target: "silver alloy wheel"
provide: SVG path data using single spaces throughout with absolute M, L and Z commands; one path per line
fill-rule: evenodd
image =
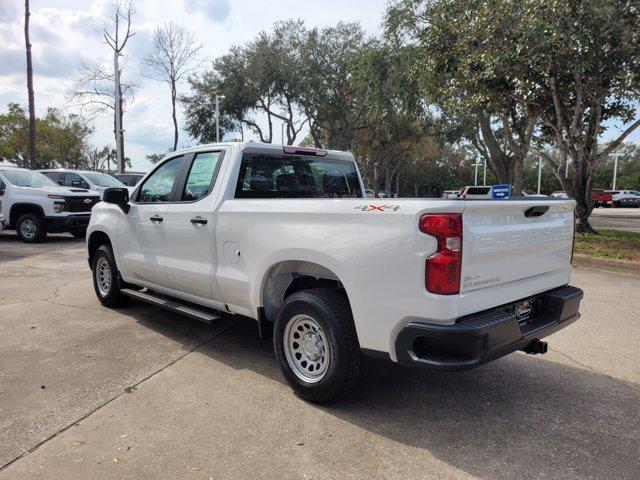
M 30 240 L 35 238 L 37 230 L 37 226 L 36 222 L 31 219 L 27 218 L 20 223 L 20 232 L 23 237 Z
M 112 278 L 111 274 L 111 270 L 108 262 L 106 258 L 100 257 L 97 262 L 94 273 L 97 287 L 101 297 L 105 297 L 109 292 L 111 285 Z
M 287 324 L 284 333 L 284 348 L 287 361 L 292 370 L 297 377 L 307 383 L 317 383 L 324 377 L 328 369 L 330 356 L 329 345 L 325 334 L 319 323 L 308 315 L 299 314 L 292 317 Z

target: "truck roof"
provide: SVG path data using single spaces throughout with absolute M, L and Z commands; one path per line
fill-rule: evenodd
M 262 153 L 284 153 L 284 148 L 289 148 L 298 150 L 301 152 L 288 152 L 286 153 L 304 155 L 303 151 L 317 151 L 326 152 L 325 156 L 334 159 L 340 159 L 353 161 L 354 157 L 351 152 L 295 146 L 251 141 L 245 142 L 223 142 L 203 144 L 192 147 L 181 149 L 170 153 L 188 153 L 220 147 L 230 147 L 249 152 Z

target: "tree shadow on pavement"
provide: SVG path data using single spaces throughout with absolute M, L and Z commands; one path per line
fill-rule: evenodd
M 317 408 L 366 430 L 400 443 L 426 450 L 446 463 L 479 477 L 488 479 L 541 478 L 635 478 L 640 467 L 638 452 L 640 441 L 640 386 L 588 370 L 516 353 L 475 370 L 466 372 L 439 372 L 417 369 L 406 369 L 389 362 L 367 359 L 363 379 L 356 391 L 341 401 Z M 258 339 L 255 321 L 244 318 L 218 338 L 197 350 L 235 369 L 247 369 L 274 380 L 285 383 L 272 352 L 272 341 Z

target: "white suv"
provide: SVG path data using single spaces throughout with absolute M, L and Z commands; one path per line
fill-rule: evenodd
M 69 169 L 45 169 L 38 171 L 62 186 L 82 188 L 100 193 L 101 199 L 106 188 L 117 188 L 127 186 L 117 179 L 105 173 L 92 171 L 85 171 Z
M 88 190 L 63 188 L 45 176 L 37 172 L 25 169 L 0 165 L 0 218 L 4 217 L 4 227 L 16 230 L 19 238 L 28 243 L 36 243 L 45 239 L 47 233 L 69 232 L 78 238 L 84 237 L 89 221 L 92 207 L 101 200 L 97 193 Z

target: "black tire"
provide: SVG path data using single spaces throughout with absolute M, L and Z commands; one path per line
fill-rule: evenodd
M 336 290 L 316 288 L 297 292 L 286 299 L 277 317 L 274 328 L 274 348 L 277 360 L 286 379 L 295 392 L 305 399 L 315 403 L 323 403 L 331 401 L 349 392 L 358 382 L 362 369 L 362 354 L 358 341 L 349 304 L 344 295 Z M 304 317 L 309 318 L 321 327 L 323 338 L 327 341 L 321 343 L 328 362 L 320 379 L 313 382 L 306 381 L 295 372 L 295 361 L 291 356 L 291 349 L 287 359 L 287 344 L 294 345 L 288 341 L 287 325 L 291 322 L 305 322 Z M 310 329 L 308 334 L 313 334 Z
M 122 293 L 119 286 L 119 275 L 112 251 L 110 245 L 103 245 L 98 248 L 93 257 L 91 268 L 92 268 L 92 274 L 94 289 L 97 296 L 102 305 L 109 307 L 118 307 L 129 303 L 130 297 Z M 105 287 L 105 283 L 99 283 L 100 272 L 110 279 L 108 288 Z
M 19 238 L 26 243 L 40 243 L 46 238 L 47 232 L 46 227 L 41 216 L 36 213 L 27 213 L 19 217 L 16 223 L 16 231 Z
M 78 228 L 75 228 L 69 231 L 74 237 L 78 239 L 82 239 L 86 237 L 86 231 L 87 231 L 86 227 L 82 227 Z

